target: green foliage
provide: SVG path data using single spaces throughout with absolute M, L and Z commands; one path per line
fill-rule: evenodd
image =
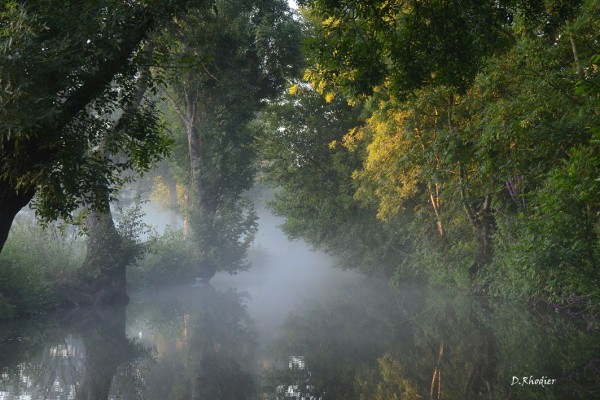
M 61 226 L 54 224 L 45 227 L 38 224 L 28 216 L 18 218 L 10 235 L 6 250 L 2 254 L 2 259 L 9 260 L 16 264 L 35 266 L 53 275 L 58 276 L 77 270 L 81 265 L 85 256 L 83 238 L 79 232 L 66 225 Z
M 422 398 L 412 383 L 405 376 L 404 370 L 400 362 L 387 353 L 377 360 L 379 365 L 380 373 L 378 377 L 374 374 L 365 376 L 357 376 L 357 385 L 360 389 L 359 399 L 364 400 L 370 399 L 379 400 L 414 400 Z
M 262 141 L 264 163 L 263 170 L 267 181 L 279 188 L 271 205 L 275 213 L 286 218 L 283 229 L 292 238 L 303 237 L 314 246 L 325 250 L 340 257 L 340 265 L 347 267 L 357 267 L 368 273 L 388 274 L 387 268 L 394 262 L 406 260 L 403 250 L 406 243 L 399 230 L 401 223 L 393 222 L 383 224 L 375 218 L 372 208 L 359 205 L 353 198 L 355 187 L 351 177 L 353 170 L 359 167 L 362 150 L 350 151 L 338 143 L 347 131 L 359 121 L 359 111 L 338 100 L 328 103 L 316 93 L 300 83 L 295 89 L 295 93 L 284 96 L 271 104 L 259 118 L 264 134 Z
M 153 243 L 152 237 L 156 235 L 152 227 L 143 221 L 144 215 L 142 208 L 143 202 L 138 194 L 134 199 L 133 204 L 126 208 L 119 206 L 117 210 L 116 221 L 116 229 L 119 234 L 121 242 L 121 256 L 124 261 L 125 265 L 129 265 L 141 258 L 149 251 Z
M 197 274 L 197 266 L 194 262 L 190 254 L 189 245 L 183 236 L 183 232 L 167 228 L 163 234 L 151 237 L 148 241 L 148 250 L 145 255 L 127 270 L 128 278 L 128 283 L 134 287 L 141 287 L 151 285 L 170 284 L 191 281 Z
M 177 111 L 179 117 L 180 135 L 187 130 L 187 138 L 181 137 L 187 146 L 186 157 L 175 161 L 184 170 L 188 170 L 187 179 L 190 185 L 193 173 L 196 187 L 189 190 L 208 209 L 215 208 L 229 197 L 236 197 L 252 186 L 256 170 L 255 133 L 249 125 L 255 114 L 263 105 L 264 100 L 274 96 L 282 89 L 286 78 L 295 72 L 299 63 L 299 26 L 291 17 L 287 5 L 279 0 L 262 0 L 253 2 L 237 1 L 216 2 L 214 9 L 197 10 L 170 27 L 161 38 L 159 52 L 168 53 L 172 60 L 190 60 L 189 69 L 183 74 L 174 69 L 167 77 L 169 84 L 167 91 L 172 105 Z M 190 135 L 199 142 L 196 147 L 189 143 Z M 190 162 L 193 166 L 194 171 L 190 171 Z
M 497 292 L 532 299 L 548 298 L 555 303 L 568 302 L 570 298 L 577 296 L 591 296 L 586 303 L 597 305 L 600 298 L 600 276 L 597 266 L 600 255 L 600 234 L 598 222 L 600 211 L 597 201 L 600 190 L 599 176 L 600 166 L 597 143 L 587 146 L 579 146 L 571 150 L 568 160 L 550 172 L 540 191 L 531 201 L 531 210 L 527 217 L 513 223 L 514 228 L 505 227 L 500 232 L 500 240 L 504 248 L 497 261 Z
M 198 277 L 211 278 L 215 271 L 222 271 L 234 274 L 249 267 L 246 257 L 249 246 L 253 242 L 257 228 L 257 217 L 250 203 L 241 199 L 236 201 L 222 202 L 214 214 L 205 212 L 201 209 L 196 209 L 191 213 L 190 222 L 192 234 L 191 241 L 193 259 L 198 269 Z
M 507 2 L 471 0 L 458 3 L 407 1 L 327 1 L 307 1 L 310 15 L 319 21 L 316 35 L 308 39 L 308 78 L 326 91 L 337 90 L 351 97 L 370 95 L 375 87 L 386 83 L 395 95 L 403 95 L 424 85 L 446 85 L 459 87 L 464 90 L 475 75 L 484 58 L 505 47 L 510 41 L 504 26 L 510 19 Z
M 249 247 L 253 240 L 257 229 L 256 216 L 253 211 L 247 212 L 248 204 L 242 206 L 226 205 L 219 209 L 213 218 L 193 214 L 190 219 L 192 226 L 193 235 L 190 239 L 184 237 L 183 231 L 168 227 L 163 234 L 152 233 L 146 242 L 136 244 L 143 247 L 143 255 L 128 270 L 128 283 L 135 287 L 191 282 L 196 278 L 210 278 L 217 270 L 234 273 L 247 269 L 249 265 L 245 259 Z
M 0 319 L 13 314 L 26 315 L 42 313 L 56 306 L 57 295 L 56 290 L 58 282 L 73 278 L 83 263 L 85 256 L 85 247 L 82 237 L 75 233 L 68 234 L 53 224 L 42 228 L 26 216 L 18 219 L 14 225 L 4 250 L 0 258 L 0 306 L 6 313 L 0 313 Z
M 284 228 L 293 237 L 301 236 L 335 254 L 344 254 L 364 265 L 378 264 L 396 284 L 410 276 L 423 278 L 434 284 L 473 286 L 474 290 L 524 299 L 597 307 L 599 247 L 598 166 L 598 52 L 600 3 L 596 0 L 531 2 L 527 1 L 463 2 L 459 5 L 436 2 L 397 1 L 385 2 L 331 1 L 305 1 L 307 67 L 305 76 L 314 90 L 326 98 L 309 100 L 309 85 L 302 83 L 291 88 L 298 93 L 273 104 L 266 125 L 265 156 L 267 177 L 282 187 L 273 204 L 276 213 L 287 218 Z M 362 247 L 361 234 L 374 240 Z M 331 118 L 346 106 L 345 117 Z
M 171 113 L 179 118 L 176 131 L 180 158 L 174 161 L 173 175 L 185 184 L 187 200 L 182 212 L 189 223 L 192 255 L 203 277 L 208 278 L 217 270 L 232 272 L 246 268 L 244 260 L 247 249 L 256 229 L 254 211 L 240 196 L 253 185 L 257 167 L 256 132 L 251 123 L 255 113 L 263 107 L 266 100 L 276 95 L 283 87 L 287 77 L 296 72 L 299 64 L 299 25 L 293 18 L 286 3 L 279 0 L 248 1 L 217 1 L 212 9 L 199 9 L 170 25 L 159 38 L 157 51 L 173 62 L 185 63 L 185 73 L 175 69 L 165 76 L 169 84 L 165 92 L 170 101 Z
M 0 9 L 0 99 L 3 116 L 0 120 L 0 187 L 2 191 L 2 230 L 7 232 L 14 215 L 36 193 L 35 207 L 40 217 L 47 221 L 59 218 L 70 221 L 72 211 L 85 204 L 100 205 L 107 194 L 113 195 L 119 186 L 128 179 L 124 172 L 131 169 L 142 173 L 166 154 L 169 141 L 161 126 L 151 101 L 145 101 L 141 107 L 130 107 L 138 101 L 140 85 L 155 91 L 156 81 L 147 74 L 140 74 L 140 66 L 153 63 L 148 51 L 141 50 L 151 31 L 160 28 L 175 16 L 180 15 L 190 7 L 206 5 L 203 1 L 163 1 L 131 3 L 97 1 L 75 2 L 43 1 L 18 2 L 14 1 L 3 2 Z M 17 205 L 13 199 L 18 190 L 20 198 Z M 102 148 L 114 156 L 105 158 Z M 127 115 L 117 118 L 123 111 Z
M 2 261 L 2 271 L 0 279 L 0 289 L 2 292 L 3 308 L 7 311 L 7 315 L 1 315 L 0 319 L 9 318 L 15 314 L 24 315 L 40 314 L 47 311 L 55 306 L 55 295 L 47 281 L 44 271 L 36 265 L 17 265 L 9 261 Z M 29 263 L 32 260 L 22 260 Z

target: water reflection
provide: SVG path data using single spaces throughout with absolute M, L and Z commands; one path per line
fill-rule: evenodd
M 2 375 L 0 382 L 0 399 L 107 399 L 112 381 L 119 366 L 142 354 L 143 350 L 132 341 L 126 337 L 126 321 L 125 306 L 102 308 L 89 308 L 68 313 L 59 318 L 29 323 L 15 323 L 5 326 L 0 332 L 0 368 Z
M 256 337 L 244 304 L 244 297 L 235 291 L 220 292 L 208 285 L 198 288 L 184 288 L 138 296 L 138 303 L 130 305 L 128 325 L 124 308 L 99 308 L 80 310 L 59 319 L 30 323 L 6 325 L 0 331 L 0 399 L 201 399 L 230 400 L 255 398 L 257 387 L 255 363 Z
M 210 399 L 221 400 L 253 399 L 256 395 L 256 334 L 246 309 L 244 296 L 236 291 L 218 291 L 209 285 L 193 288 L 179 288 L 148 296 L 143 295 L 137 298 L 138 303 L 131 306 L 133 317 L 129 329 L 130 335 L 136 335 L 146 344 L 156 350 L 152 360 L 145 360 L 141 363 L 149 375 L 143 399 Z
M 372 400 L 397 399 L 539 399 L 600 398 L 600 343 L 597 332 L 586 331 L 584 326 L 552 313 L 532 312 L 513 304 L 413 288 L 396 294 L 380 281 L 362 280 L 330 290 L 316 301 L 311 297 L 288 316 L 282 328 L 259 340 L 256 328 L 262 325 L 262 313 L 250 314 L 247 305 L 251 300 L 238 290 L 220 290 L 208 285 L 200 287 L 181 287 L 133 295 L 126 314 L 124 307 L 81 310 L 59 318 L 0 326 L 0 399 L 241 399 L 351 399 Z
M 306 398 L 347 399 L 539 399 L 597 398 L 600 393 L 598 361 L 600 343 L 597 333 L 585 332 L 582 327 L 556 315 L 532 313 L 516 305 L 457 295 L 451 296 L 420 289 L 406 289 L 399 297 L 380 284 L 362 284 L 344 290 L 325 303 L 308 305 L 304 311 L 291 315 L 284 325 L 284 334 L 270 347 L 274 365 L 264 371 L 265 387 L 270 389 L 269 399 L 293 398 L 298 393 Z M 290 355 L 302 355 L 305 369 L 299 371 L 289 366 Z M 518 383 L 513 382 L 513 375 L 519 379 Z

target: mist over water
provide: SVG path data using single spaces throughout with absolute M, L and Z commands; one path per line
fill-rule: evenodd
M 448 399 L 541 399 L 596 398 L 600 393 L 600 342 L 598 332 L 586 331 L 582 324 L 553 313 L 533 312 L 518 304 L 411 286 L 393 290 L 383 281 L 334 267 L 336 259 L 310 248 L 303 240 L 289 241 L 277 226 L 284 221 L 272 215 L 261 203 L 257 207 L 259 229 L 249 253 L 250 269 L 236 275 L 218 274 L 207 284 L 189 283 L 132 292 L 129 306 L 84 308 L 54 315 L 38 321 L 23 321 L 0 325 L 0 400 L 26 399 L 213 399 L 217 400 L 294 399 L 408 399 L 425 398 Z
M 271 338 L 277 333 L 279 326 L 289 313 L 297 309 L 308 302 L 326 298 L 331 291 L 367 279 L 363 274 L 334 267 L 336 259 L 319 251 L 314 251 L 302 240 L 290 241 L 278 226 L 284 222 L 283 218 L 275 217 L 263 204 L 259 204 L 256 209 L 259 220 L 259 228 L 254 243 L 249 252 L 250 269 L 234 275 L 219 272 L 211 281 L 212 286 L 219 290 L 235 288 L 248 294 L 249 298 L 247 304 L 248 312 L 255 321 L 257 330 L 263 338 Z

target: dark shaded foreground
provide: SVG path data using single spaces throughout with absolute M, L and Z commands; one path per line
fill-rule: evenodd
M 2 378 L 0 386 L 0 398 L 17 398 L 46 399 L 50 398 L 67 399 L 108 399 L 111 384 L 119 366 L 144 353 L 145 349 L 126 335 L 126 306 L 87 308 L 81 309 L 43 320 L 15 322 L 3 326 L 0 335 L 0 363 L 2 370 Z
M 531 313 L 518 305 L 412 288 L 395 294 L 379 281 L 366 280 L 334 287 L 318 299 L 306 298 L 268 338 L 259 332 L 265 316 L 247 311 L 251 300 L 242 292 L 205 285 L 178 287 L 134 295 L 126 314 L 124 307 L 84 309 L 59 317 L 0 326 L 0 397 L 8 400 L 27 394 L 33 399 L 283 399 L 301 395 L 307 398 L 340 399 L 436 398 L 443 399 L 543 399 L 596 398 L 600 393 L 600 343 L 597 332 L 586 331 L 583 326 L 553 313 Z M 524 376 L 545 380 L 545 384 L 521 383 Z

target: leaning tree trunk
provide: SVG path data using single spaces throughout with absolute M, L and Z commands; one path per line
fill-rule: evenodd
M 1 252 L 6 241 L 14 219 L 18 212 L 25 206 L 26 206 L 33 197 L 35 193 L 35 189 L 16 191 L 8 181 L 4 180 L 0 180 L 0 252 Z
M 129 300 L 126 290 L 126 267 L 131 261 L 123 248 L 123 239 L 116 229 L 110 207 L 110 201 L 108 192 L 104 192 L 95 204 L 86 206 L 86 226 L 88 233 L 85 267 L 93 279 L 93 304 L 109 304 L 125 302 Z M 113 129 L 118 132 L 127 129 L 127 119 L 122 117 L 134 113 L 141 105 L 148 87 L 149 66 L 141 67 L 137 83 L 137 87 L 131 103 L 124 109 L 122 114 L 116 122 Z M 111 156 L 106 146 L 106 142 L 102 141 L 96 151 L 99 156 L 106 158 Z M 149 41 L 143 50 L 149 54 L 153 53 L 153 45 Z

